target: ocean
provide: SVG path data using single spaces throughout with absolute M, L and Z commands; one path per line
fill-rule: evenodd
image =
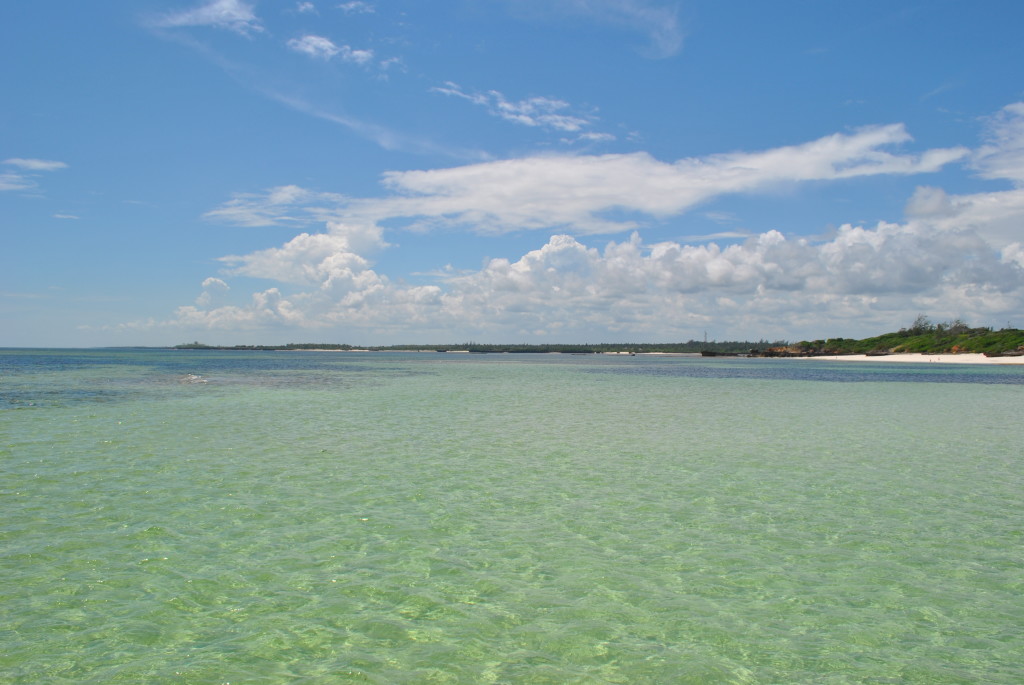
M 1024 683 L 1024 367 L 719 358 L 582 355 L 130 350 L 0 350 L 0 683 Z

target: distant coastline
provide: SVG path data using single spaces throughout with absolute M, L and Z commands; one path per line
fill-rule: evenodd
M 931 363 L 956 364 L 1020 365 L 1024 365 L 1024 355 L 998 356 L 988 356 L 978 353 L 938 354 L 910 353 L 896 353 L 898 354 L 876 355 L 855 354 L 847 355 L 827 355 L 792 357 L 796 359 L 808 359 L 822 361 L 877 362 L 884 363 Z
M 785 341 L 690 341 L 669 343 L 485 344 L 470 342 L 455 344 L 411 344 L 380 346 L 358 346 L 336 343 L 290 343 L 282 345 L 208 345 L 198 341 L 176 345 L 172 349 L 189 350 L 249 351 L 420 352 L 480 354 L 511 353 L 535 353 L 645 355 L 700 355 L 711 357 L 815 358 L 828 360 L 917 361 L 947 361 L 955 363 L 1024 363 L 1024 330 L 1009 328 L 997 330 L 987 327 L 971 328 L 959 320 L 946 323 L 934 323 L 920 315 L 911 326 L 895 332 L 862 339 L 832 338 L 792 343 Z
M 209 345 L 198 342 L 177 345 L 172 349 L 203 350 L 264 351 L 335 351 L 358 352 L 424 352 L 481 354 L 514 353 L 612 354 L 686 354 L 697 355 L 709 349 L 722 354 L 746 353 L 775 346 L 786 345 L 785 341 L 747 341 L 703 342 L 691 340 L 686 342 L 666 343 L 639 343 L 557 344 L 483 344 L 474 342 L 449 344 L 409 344 L 382 346 L 355 346 L 347 344 L 319 343 L 292 343 L 281 345 L 239 345 L 231 346 Z
M 894 363 L 986 364 L 991 365 L 1024 365 L 1024 355 L 989 356 L 979 353 L 936 354 L 916 353 L 898 353 L 881 355 L 853 354 L 831 355 L 815 355 L 811 354 L 791 355 L 739 354 L 703 355 L 697 352 L 581 352 L 533 351 L 540 354 L 597 355 L 651 357 L 712 357 L 725 359 L 746 358 L 762 358 L 802 360 Z M 298 348 L 283 346 L 262 346 L 258 347 L 211 347 L 197 348 L 224 351 L 243 351 L 247 350 L 266 351 L 327 352 L 363 352 L 367 353 L 397 351 L 412 353 L 453 354 L 508 354 L 511 352 L 471 352 L 467 350 L 441 350 L 429 348 L 415 348 L 396 350 L 389 348 L 353 348 L 341 350 L 337 348 Z

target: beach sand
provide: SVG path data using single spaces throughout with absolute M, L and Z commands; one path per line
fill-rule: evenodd
M 796 357 L 800 359 L 807 359 L 835 361 L 864 361 L 886 363 L 890 362 L 921 363 L 979 364 L 1012 365 L 1024 365 L 1024 357 L 988 357 L 979 353 L 943 354 L 930 354 L 904 353 L 879 356 L 870 356 L 862 354 L 846 355 L 829 355 L 809 357 Z

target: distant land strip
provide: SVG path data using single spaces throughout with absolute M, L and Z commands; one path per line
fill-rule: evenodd
M 173 349 L 281 351 L 321 350 L 328 351 L 418 351 L 489 353 L 565 353 L 569 354 L 634 353 L 700 353 L 706 351 L 724 354 L 743 353 L 785 345 L 786 341 L 765 341 L 754 342 L 744 341 L 706 342 L 692 341 L 671 343 L 527 344 L 484 344 L 471 342 L 467 343 L 430 345 L 426 344 L 410 344 L 383 346 L 358 346 L 330 343 L 291 343 L 283 345 L 247 345 L 225 346 L 208 345 L 197 342 L 177 345 Z
M 176 345 L 173 349 L 204 350 L 281 351 L 320 350 L 329 351 L 421 351 L 483 353 L 649 354 L 693 354 L 698 353 L 710 356 L 800 357 L 846 355 L 933 354 L 981 353 L 990 356 L 1024 356 L 1024 330 L 1013 328 L 994 329 L 986 327 L 971 328 L 959 320 L 934 324 L 922 315 L 908 328 L 878 336 L 861 339 L 831 338 L 793 343 L 785 341 L 690 341 L 671 343 L 528 344 L 483 344 L 471 342 L 458 344 L 427 345 L 413 344 L 363 347 L 333 343 L 291 343 L 283 345 L 252 345 L 218 346 L 195 342 Z

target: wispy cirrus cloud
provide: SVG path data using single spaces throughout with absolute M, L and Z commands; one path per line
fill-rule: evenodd
M 712 198 L 727 194 L 764 191 L 780 185 L 804 182 L 834 180 L 873 175 L 930 173 L 970 154 L 966 148 L 934 149 L 917 155 L 892 153 L 887 148 L 910 141 L 904 126 L 894 125 L 864 128 L 852 134 L 837 134 L 799 145 L 754 152 L 731 153 L 663 162 L 644 152 L 625 154 L 527 157 L 435 170 L 392 172 L 384 175 L 384 184 L 396 194 L 392 197 L 351 203 L 348 212 L 421 218 L 428 223 L 467 227 L 475 232 L 494 234 L 526 229 L 564 229 L 577 234 L 612 233 L 638 228 L 637 220 L 608 219 L 609 212 L 625 211 L 658 219 L 678 215 Z
M 646 0 L 573 0 L 570 4 L 600 21 L 624 26 L 643 33 L 649 38 L 649 45 L 644 52 L 650 57 L 659 59 L 674 56 L 682 49 L 685 35 L 680 24 L 676 5 Z
M 641 54 L 650 58 L 657 59 L 672 57 L 680 52 L 684 44 L 685 32 L 679 19 L 678 3 L 659 0 L 505 0 L 517 15 L 551 20 L 568 17 L 574 20 L 581 18 L 606 26 L 640 34 L 646 38 L 647 44 L 640 49 Z
M 29 171 L 52 171 L 67 168 L 68 164 L 58 161 L 36 159 L 14 158 L 9 158 L 2 163 L 13 166 Z
M 0 175 L 0 191 L 19 191 L 35 189 L 38 185 L 34 180 L 22 174 L 11 172 L 2 172 Z
M 641 218 L 663 218 L 683 214 L 703 202 L 722 195 L 763 191 L 784 184 L 845 179 L 859 176 L 930 173 L 970 154 L 966 148 L 934 149 L 918 154 L 900 154 L 886 149 L 911 140 L 903 125 L 864 128 L 852 134 L 835 134 L 800 145 L 663 162 L 646 153 L 595 155 L 550 155 L 486 162 L 449 168 L 385 173 L 382 183 L 392 194 L 381 198 L 349 199 L 332 203 L 336 218 L 363 224 L 395 219 L 412 219 L 422 228 L 434 226 L 461 227 L 483 234 L 499 234 L 511 231 L 549 229 L 568 231 L 578 235 L 622 232 L 638 228 Z M 318 206 L 316 201 L 307 203 L 304 189 L 287 185 L 264 194 L 240 194 L 221 207 L 207 213 L 205 217 L 249 225 L 295 222 L 293 210 Z M 631 212 L 637 219 L 611 219 L 609 212 Z
M 442 86 L 432 88 L 430 91 L 463 99 L 487 109 L 491 115 L 513 123 L 533 127 L 539 127 L 564 132 L 578 132 L 589 126 L 596 120 L 595 116 L 569 113 L 571 107 L 568 102 L 556 98 L 536 96 L 515 101 L 507 99 L 503 94 L 495 90 L 483 92 L 466 92 L 459 85 L 452 82 L 447 82 Z
M 8 158 L 1 163 L 9 167 L 14 167 L 17 171 L 6 171 L 0 172 L 0 191 L 33 191 L 39 188 L 38 178 L 44 173 L 64 169 L 68 167 L 66 163 L 59 161 L 28 158 Z
M 229 30 L 244 36 L 265 31 L 264 27 L 253 11 L 252 6 L 242 0 L 213 0 L 193 8 L 165 14 L 153 19 L 153 25 L 163 28 L 193 27 L 204 26 Z
M 263 194 L 238 193 L 228 202 L 204 214 L 204 218 L 242 226 L 301 226 L 328 221 L 337 216 L 340 210 L 349 201 L 345 196 L 333 193 L 316 192 L 293 185 L 274 187 Z
M 262 94 L 290 108 L 303 113 L 344 127 L 388 150 L 400 150 L 421 153 L 438 154 L 448 157 L 477 160 L 489 158 L 486 152 L 478 150 L 444 146 L 426 138 L 407 135 L 401 132 L 379 124 L 320 107 L 306 100 L 268 88 L 257 88 Z

